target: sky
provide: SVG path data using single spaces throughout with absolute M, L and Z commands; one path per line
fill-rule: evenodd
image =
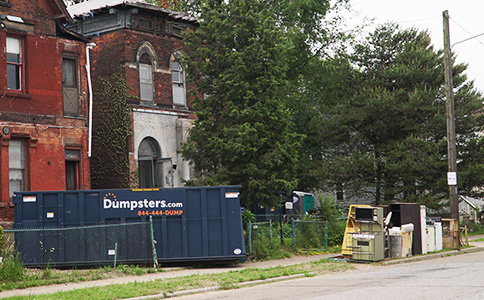
M 458 63 L 463 62 L 468 64 L 467 73 L 469 79 L 475 81 L 475 88 L 484 93 L 484 35 L 461 43 L 460 42 L 474 36 L 484 33 L 484 19 L 482 15 L 484 10 L 484 0 L 478 0 L 404 0 L 349 0 L 353 8 L 359 15 L 351 17 L 351 21 L 355 24 L 362 21 L 363 17 L 374 18 L 374 24 L 381 24 L 390 21 L 394 22 L 405 28 L 414 27 L 429 31 L 435 49 L 443 49 L 443 11 L 448 10 L 450 18 L 450 42 L 452 50 L 456 55 Z

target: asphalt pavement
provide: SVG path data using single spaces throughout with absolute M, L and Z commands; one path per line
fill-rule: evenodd
M 261 262 L 250 262 L 227 266 L 222 266 L 202 268 L 164 268 L 164 272 L 160 272 L 138 276 L 129 276 L 99 280 L 84 282 L 70 283 L 28 288 L 24 289 L 11 290 L 0 292 L 0 298 L 31 295 L 49 294 L 64 291 L 117 284 L 123 284 L 133 282 L 142 282 L 193 275 L 198 275 L 218 273 L 241 270 L 248 268 L 267 268 L 271 267 L 292 265 L 316 261 L 327 258 L 334 258 L 339 254 L 322 254 L 324 255 L 302 256 L 297 256 L 285 259 L 265 261 Z M 473 247 L 453 251 L 434 254 L 419 255 L 401 259 L 387 260 L 380 263 L 384 265 L 388 264 L 422 260 L 457 254 L 469 253 L 479 251 L 484 251 L 484 241 L 480 242 L 474 242 L 473 240 L 484 237 L 484 236 L 474 236 L 470 238 L 470 245 Z M 137 300 L 146 299 L 161 299 L 151 296 L 146 297 L 132 298 Z M 196 289 L 195 291 L 186 291 L 182 293 L 189 293 L 198 292 Z M 199 292 L 206 292 L 206 289 L 201 289 Z

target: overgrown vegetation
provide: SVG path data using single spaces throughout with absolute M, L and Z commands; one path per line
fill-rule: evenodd
M 25 296 L 20 296 L 9 298 L 17 300 L 26 299 L 42 299 L 71 300 L 80 299 L 84 300 L 93 299 L 120 299 L 151 295 L 164 293 L 165 295 L 177 291 L 216 286 L 226 289 L 236 288 L 238 283 L 285 276 L 297 274 L 301 274 L 305 276 L 311 276 L 324 274 L 330 272 L 338 272 L 355 268 L 353 266 L 345 263 L 331 262 L 327 260 L 319 260 L 321 261 L 290 266 L 255 269 L 257 268 L 250 268 L 238 271 L 231 271 L 217 274 L 195 275 L 173 278 L 168 278 L 146 282 L 137 282 L 119 285 L 114 285 L 75 290 L 66 292 L 61 292 L 51 295 Z
M 55 284 L 60 284 L 64 283 L 88 281 L 119 277 L 129 275 L 138 276 L 156 272 L 156 270 L 149 268 L 143 268 L 139 266 L 133 266 L 121 265 L 115 268 L 109 267 L 103 267 L 92 269 L 71 269 L 61 270 L 48 267 L 40 269 L 25 268 L 18 254 L 9 254 L 0 265 L 0 291 L 6 290 L 17 289 Z
M 328 222 L 328 245 L 331 246 L 341 245 L 343 241 L 346 224 L 346 216 L 342 210 L 337 207 L 334 203 L 334 199 L 330 195 L 326 194 L 319 194 L 317 198 L 319 199 L 320 205 L 320 210 L 322 217 L 322 219 Z
M 484 234 L 484 225 L 472 222 L 469 222 L 462 225 L 466 225 L 468 230 L 468 235 L 475 235 Z
M 96 78 L 94 93 L 93 125 L 96 129 L 93 133 L 92 148 L 93 148 L 91 164 L 91 186 L 94 188 L 125 188 L 129 187 L 133 176 L 130 172 L 129 165 L 129 160 L 127 148 L 128 140 L 132 135 L 131 111 L 127 101 L 128 96 L 127 92 L 128 88 L 125 80 L 120 71 L 107 79 L 103 78 Z
M 16 283 L 24 280 L 26 272 L 22 261 L 17 253 L 7 253 L 0 265 L 0 286 L 5 285 L 15 285 Z
M 282 234 L 283 242 L 281 245 L 281 226 L 279 222 L 253 222 L 255 216 L 247 210 L 245 220 L 251 219 L 251 228 L 248 227 L 248 221 L 245 221 L 244 226 L 246 233 L 246 243 L 251 260 L 264 260 L 284 258 L 304 253 L 311 250 L 326 251 L 340 246 L 343 240 L 346 223 L 344 213 L 334 205 L 330 196 L 322 194 L 318 196 L 320 203 L 320 207 L 316 214 L 304 216 L 295 219 L 282 222 Z

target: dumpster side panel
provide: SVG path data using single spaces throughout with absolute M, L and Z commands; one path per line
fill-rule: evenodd
M 99 192 L 85 191 L 84 194 L 84 206 L 80 208 L 84 211 L 83 219 L 86 225 L 92 225 L 97 224 L 102 220 L 101 214 L 101 210 L 102 204 L 100 194 Z
M 49 193 L 43 193 L 42 197 L 41 206 L 42 213 L 41 220 L 42 227 L 57 227 L 63 225 L 63 217 L 59 213 L 59 209 L 62 205 L 64 196 L 64 192 L 51 192 Z
M 230 252 L 226 255 L 246 255 L 245 246 L 239 241 L 244 240 L 242 221 L 240 210 L 240 202 L 238 198 L 236 199 L 228 199 L 227 204 L 227 222 L 228 234 L 227 232 L 229 246 L 228 247 Z
M 239 199 L 239 186 L 230 187 L 210 187 L 176 188 L 157 190 L 111 190 L 32 192 L 20 192 L 14 197 L 15 209 L 15 228 L 41 228 L 72 227 L 119 223 L 146 222 L 152 216 L 156 251 L 159 261 L 231 261 L 242 260 L 246 257 Z M 114 233 L 106 232 L 93 237 L 85 233 L 76 233 L 77 237 L 70 236 L 68 232 L 59 237 L 49 236 L 45 243 L 41 232 L 32 242 L 23 240 L 18 247 L 27 259 L 35 263 L 46 262 L 50 263 L 102 261 L 109 260 L 106 249 L 113 249 L 117 243 L 118 259 L 134 260 L 140 255 L 151 251 L 151 241 L 144 241 L 145 237 L 141 237 L 128 231 Z M 75 248 L 77 253 L 72 253 Z
M 201 217 L 206 214 L 205 201 L 206 200 L 202 201 L 202 196 L 200 190 L 187 190 L 186 195 L 187 207 L 185 216 L 187 220 L 187 239 L 189 244 L 188 247 L 188 257 L 194 258 L 195 257 L 200 257 L 208 255 L 208 250 L 206 240 L 207 227 L 206 220 Z

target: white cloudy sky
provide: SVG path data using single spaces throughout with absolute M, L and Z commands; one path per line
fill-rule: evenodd
M 456 53 L 458 62 L 465 62 L 469 64 L 467 71 L 469 79 L 474 79 L 476 88 L 480 91 L 484 93 L 484 35 L 468 41 L 454 45 L 454 44 L 479 34 L 484 33 L 484 0 L 464 0 L 460 1 L 452 0 L 349 0 L 354 10 L 360 13 L 359 17 L 352 17 L 352 22 L 355 22 L 364 16 L 368 18 L 375 18 L 374 23 L 379 24 L 389 21 L 397 23 L 404 27 L 415 27 L 429 30 L 434 45 L 436 49 L 443 49 L 443 23 L 442 12 L 448 9 L 450 18 L 450 35 L 452 50 Z

